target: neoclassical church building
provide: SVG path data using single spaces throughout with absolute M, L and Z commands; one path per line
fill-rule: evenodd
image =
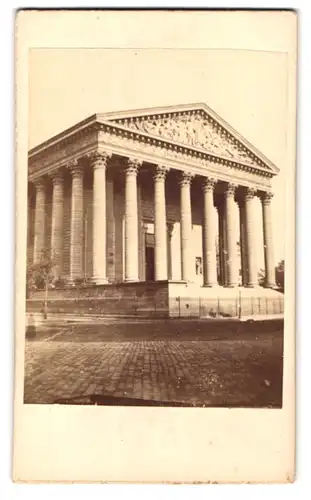
M 271 181 L 279 169 L 204 103 L 93 115 L 29 151 L 28 168 L 28 264 L 37 263 L 47 251 L 53 260 L 55 281 L 63 281 L 67 285 L 58 289 L 58 299 L 68 297 L 106 299 L 125 297 L 130 307 L 131 300 L 138 302 L 142 309 L 152 302 L 164 310 L 169 308 L 169 299 L 176 297 L 206 297 L 246 295 L 275 296 L 275 267 L 271 210 Z M 265 288 L 258 286 L 258 255 L 261 251 L 264 255 L 265 271 Z M 261 203 L 262 223 L 259 228 L 254 217 L 254 202 Z M 263 242 L 263 249 L 258 247 L 258 241 Z M 258 230 L 264 235 L 258 239 Z

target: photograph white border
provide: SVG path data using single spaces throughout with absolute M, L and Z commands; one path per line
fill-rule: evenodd
M 301 269 L 303 265 L 303 260 L 308 254 L 307 250 L 308 236 L 307 225 L 305 232 L 303 229 L 303 224 L 307 219 L 302 218 L 298 225 L 298 255 L 300 266 L 298 270 L 299 284 L 298 292 L 299 296 L 299 301 L 297 310 L 298 316 L 298 329 L 300 335 L 302 326 L 308 327 L 305 321 L 308 308 L 308 292 L 306 288 L 304 295 L 303 292 L 303 283 L 310 283 L 309 276 L 310 272 L 305 266 L 302 277 Z M 3 94 L 5 106 L 1 109 L 5 109 L 5 117 L 1 126 L 5 123 L 4 135 L 9 138 L 4 145 L 4 157 L 6 166 L 11 164 L 12 151 L 9 149 L 13 142 L 10 142 L 10 135 L 11 130 L 7 128 L 7 124 L 12 122 L 12 109 L 11 104 L 7 98 L 8 94 L 12 94 L 12 79 L 9 74 L 9 78 L 4 78 L 5 90 Z M 310 129 L 308 125 L 308 117 L 306 111 L 304 113 L 300 107 L 299 122 L 299 139 L 298 160 L 300 167 L 303 162 L 310 164 L 309 155 L 307 134 Z M 308 202 L 310 203 L 308 184 L 309 169 L 306 173 L 306 168 L 298 170 L 298 177 L 297 181 L 298 185 L 297 214 L 298 218 L 303 213 L 309 212 L 308 207 Z M 308 377 L 305 373 L 310 369 L 310 363 L 308 362 L 307 353 L 308 339 L 303 338 L 304 352 L 301 348 L 301 338 L 298 338 L 298 348 L 301 355 L 301 362 L 298 368 L 298 378 L 299 386 L 306 388 Z M 301 74 L 300 91 L 301 89 L 300 102 L 301 100 L 301 95 L 307 96 L 306 88 L 310 88 L 310 72 L 307 68 L 307 63 L 303 68 L 303 49 L 302 52 L 302 57 L 299 64 Z M 300 23 L 305 27 L 302 31 L 303 39 L 301 44 L 305 51 L 306 57 L 306 47 L 310 45 L 309 40 L 309 33 L 308 26 L 310 26 L 310 12 L 303 11 L 302 21 Z M 9 306 L 2 309 L 7 312 L 9 317 L 5 316 L 5 330 L 9 332 L 12 327 L 12 323 L 10 315 L 10 308 L 12 299 L 7 295 L 5 295 L 6 299 L 1 303 Z M 301 428 L 307 430 L 307 423 L 310 419 L 307 420 L 309 405 L 306 405 L 306 408 L 298 413 L 298 421 L 302 423 Z M 6 41 L 13 35 L 10 32 L 11 24 L 7 21 L 8 16 L 2 16 L 2 24 L 6 24 L 6 29 L 1 32 Z M 2 201 L 4 207 L 12 206 L 12 199 L 10 202 L 10 191 L 6 188 Z M 12 259 L 12 251 L 13 245 L 8 248 L 1 248 L 1 257 L 3 254 L 3 250 L 5 250 L 4 257 L 12 261 L 12 268 L 14 263 L 14 259 Z M 9 267 L 4 270 L 5 280 L 8 278 L 5 292 L 12 289 L 12 285 Z M 3 173 L 5 177 L 4 181 L 6 186 L 12 186 L 11 172 L 8 170 Z M 11 229 L 9 217 L 2 222 L 5 224 L 4 228 L 8 230 L 7 235 Z M 6 338 L 4 344 L 4 352 L 11 354 L 10 349 L 13 343 L 9 341 L 8 351 L 6 351 Z M 9 367 L 5 367 L 10 379 L 10 360 L 6 355 L 6 361 L 9 361 Z M 302 451 L 303 445 L 298 447 L 298 456 L 300 455 L 299 450 Z M 50 2 L 49 6 L 54 3 L 53 7 L 57 7 L 57 2 Z M 11 394 L 10 389 L 8 393 L 8 400 L 10 401 Z M 307 98 L 304 102 L 304 106 L 308 109 L 307 102 Z M 286 498 L 286 494 L 283 489 L 282 496 Z M 11 230 L 11 241 L 13 244 L 13 235 Z M 284 2 L 281 6 L 276 4 L 276 7 L 284 7 Z M 9 58 L 5 56 L 4 65 Z M 8 318 L 8 329 L 6 329 L 6 321 Z M 301 432 L 298 428 L 298 439 Z M 40 487 L 40 495 L 43 493 Z M 299 478 L 299 467 L 298 469 L 298 480 Z M 10 55 L 8 50 L 6 55 Z M 41 2 L 42 5 L 47 2 Z M 274 5 L 279 2 L 273 2 Z M 299 4 L 304 2 L 295 2 Z M 6 34 L 9 30 L 9 36 Z M 14 219 L 14 210 L 12 216 Z M 302 473 L 303 466 L 300 470 Z M 240 489 L 239 495 L 242 494 Z M 74 2 L 66 2 L 69 4 Z M 306 137 L 306 141 L 302 140 Z M 300 397 L 298 390 L 298 398 Z M 77 491 L 75 488 L 75 495 Z M 252 495 L 254 491 L 252 488 Z

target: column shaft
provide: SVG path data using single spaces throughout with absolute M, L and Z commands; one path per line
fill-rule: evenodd
M 203 187 L 204 195 L 204 204 L 203 227 L 203 285 L 210 287 L 217 285 L 217 262 L 215 242 L 216 240 L 216 231 L 214 213 L 214 201 L 213 197 L 214 193 L 214 189 L 216 181 L 213 179 L 206 179 Z
M 125 173 L 125 281 L 138 281 L 139 277 L 138 270 L 138 214 L 137 191 L 137 174 L 141 162 L 134 159 L 128 159 L 128 166 Z
M 145 281 L 145 242 L 144 225 L 142 215 L 142 187 L 138 182 L 137 187 L 138 211 L 138 256 L 139 264 L 138 262 L 139 270 L 138 275 L 140 281 Z
M 162 166 L 158 166 L 154 178 L 154 216 L 155 238 L 155 280 L 167 280 L 167 236 L 166 213 L 165 190 L 165 180 L 168 168 Z
M 226 201 L 225 205 L 226 209 L 226 219 L 227 241 L 227 265 L 228 275 L 227 286 L 234 287 L 238 285 L 238 273 L 237 250 L 237 245 L 236 222 L 236 206 L 234 197 L 235 193 L 236 186 L 232 184 L 229 184 L 226 193 Z
M 146 246 L 147 232 L 148 228 L 146 223 L 144 222 L 143 221 L 141 225 L 142 243 L 142 250 L 141 254 L 142 262 L 142 267 L 143 271 L 142 276 L 142 280 L 145 281 L 147 280 L 146 265 Z
M 62 174 L 60 172 L 56 172 L 52 177 L 53 186 L 52 199 L 52 213 L 51 236 L 51 256 L 53 263 L 54 274 L 57 279 L 62 275 L 63 267 L 63 232 L 64 210 L 64 182 Z
M 32 265 L 34 261 L 34 210 L 32 205 L 33 201 L 32 196 L 32 183 L 28 182 L 28 188 L 27 195 L 28 193 L 28 198 L 27 225 L 27 266 Z
M 191 174 L 184 172 L 180 181 L 181 211 L 180 233 L 181 245 L 181 277 L 183 281 L 190 281 L 193 279 L 194 265 L 192 251 L 192 224 L 191 201 L 191 193 L 190 189 L 191 183 Z
M 34 263 L 38 263 L 43 257 L 44 248 L 45 244 L 45 219 L 46 211 L 45 213 L 46 193 L 45 181 L 41 180 L 36 183 L 36 194 L 35 209 L 34 232 L 34 246 L 33 257 Z
M 107 221 L 106 205 L 107 201 L 106 184 L 106 170 L 109 154 L 96 152 L 90 156 L 91 162 L 93 169 L 93 275 L 92 280 L 97 284 L 103 284 L 107 283 Z
M 71 220 L 70 243 L 70 280 L 72 283 L 77 279 L 81 279 L 83 276 L 83 233 L 84 229 L 83 214 L 83 170 L 76 162 L 72 162 L 69 167 L 70 167 L 72 175 L 71 211 Z
M 226 268 L 225 264 L 226 260 L 226 245 L 225 222 L 224 205 L 223 201 L 219 201 L 217 206 L 218 218 L 218 248 L 219 270 L 219 284 L 224 287 L 226 283 Z
M 114 201 L 114 181 L 108 178 L 106 181 L 106 195 L 107 201 L 106 226 L 106 230 L 107 252 L 106 250 L 107 258 L 107 279 L 111 282 L 115 281 L 115 241 L 116 237 L 115 230 L 115 224 Z
M 245 227 L 246 229 L 245 234 L 246 238 L 247 258 L 248 279 L 247 286 L 252 287 L 258 285 L 258 271 L 257 267 L 256 244 L 256 224 L 254 214 L 254 205 L 256 190 L 252 188 L 248 188 L 245 197 Z
M 242 286 L 247 286 L 248 280 L 248 274 L 247 253 L 246 240 L 245 233 L 246 235 L 245 221 L 246 223 L 245 214 L 245 204 L 243 199 L 239 199 L 239 203 L 240 237 L 240 249 L 241 271 L 241 282 Z
M 265 271 L 265 286 L 272 288 L 276 286 L 275 273 L 275 268 L 273 242 L 273 232 L 272 221 L 271 206 L 271 202 L 273 195 L 271 192 L 266 192 L 261 199 L 262 205 L 263 225 L 264 247 Z
M 171 280 L 172 278 L 172 236 L 174 227 L 174 223 L 168 223 L 167 226 L 167 267 L 168 279 Z

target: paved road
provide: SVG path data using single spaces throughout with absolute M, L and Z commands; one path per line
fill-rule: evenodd
M 240 323 L 236 320 L 212 320 L 214 321 L 195 319 L 164 319 L 160 320 L 101 318 L 91 320 L 87 323 L 61 322 L 55 323 L 49 322 L 37 328 L 36 340 L 53 340 L 71 342 L 82 341 L 80 342 L 103 341 L 107 342 L 114 341 L 161 340 L 195 340 L 202 341 L 239 339 L 237 340 L 271 339 L 281 336 L 283 331 L 283 321 L 278 319 L 273 321 L 257 321 Z
M 140 399 L 203 406 L 265 406 L 280 407 L 282 400 L 282 332 L 278 330 L 258 333 L 245 330 L 234 337 L 231 330 L 220 329 L 222 333 L 202 330 L 192 324 L 192 330 L 181 326 L 161 328 L 161 338 L 157 333 L 157 325 L 147 322 L 142 324 L 92 325 L 74 325 L 42 329 L 35 340 L 26 340 L 25 377 L 25 387 L 24 398 L 26 403 L 52 403 L 64 399 L 96 394 L 107 398 L 108 404 L 120 404 L 119 398 Z M 150 340 L 141 340 L 145 338 L 148 330 Z M 175 341 L 177 329 L 180 337 Z

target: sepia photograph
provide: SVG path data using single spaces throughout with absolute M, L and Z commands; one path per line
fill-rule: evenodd
M 16 329 L 14 427 L 14 477 L 16 481 L 89 482 L 291 482 L 294 476 L 295 364 L 295 208 L 296 16 L 289 13 L 229 12 L 53 11 L 21 13 L 17 21 L 16 248 Z
M 285 110 L 285 58 L 270 53 L 246 54 L 238 51 L 128 50 L 70 50 L 32 49 L 29 56 L 29 116 L 26 335 L 24 403 L 71 404 L 254 407 L 280 408 L 282 403 L 284 299 L 284 179 L 281 160 L 284 131 L 277 128 L 274 116 Z M 268 73 L 281 79 L 279 83 L 267 97 L 264 80 Z

